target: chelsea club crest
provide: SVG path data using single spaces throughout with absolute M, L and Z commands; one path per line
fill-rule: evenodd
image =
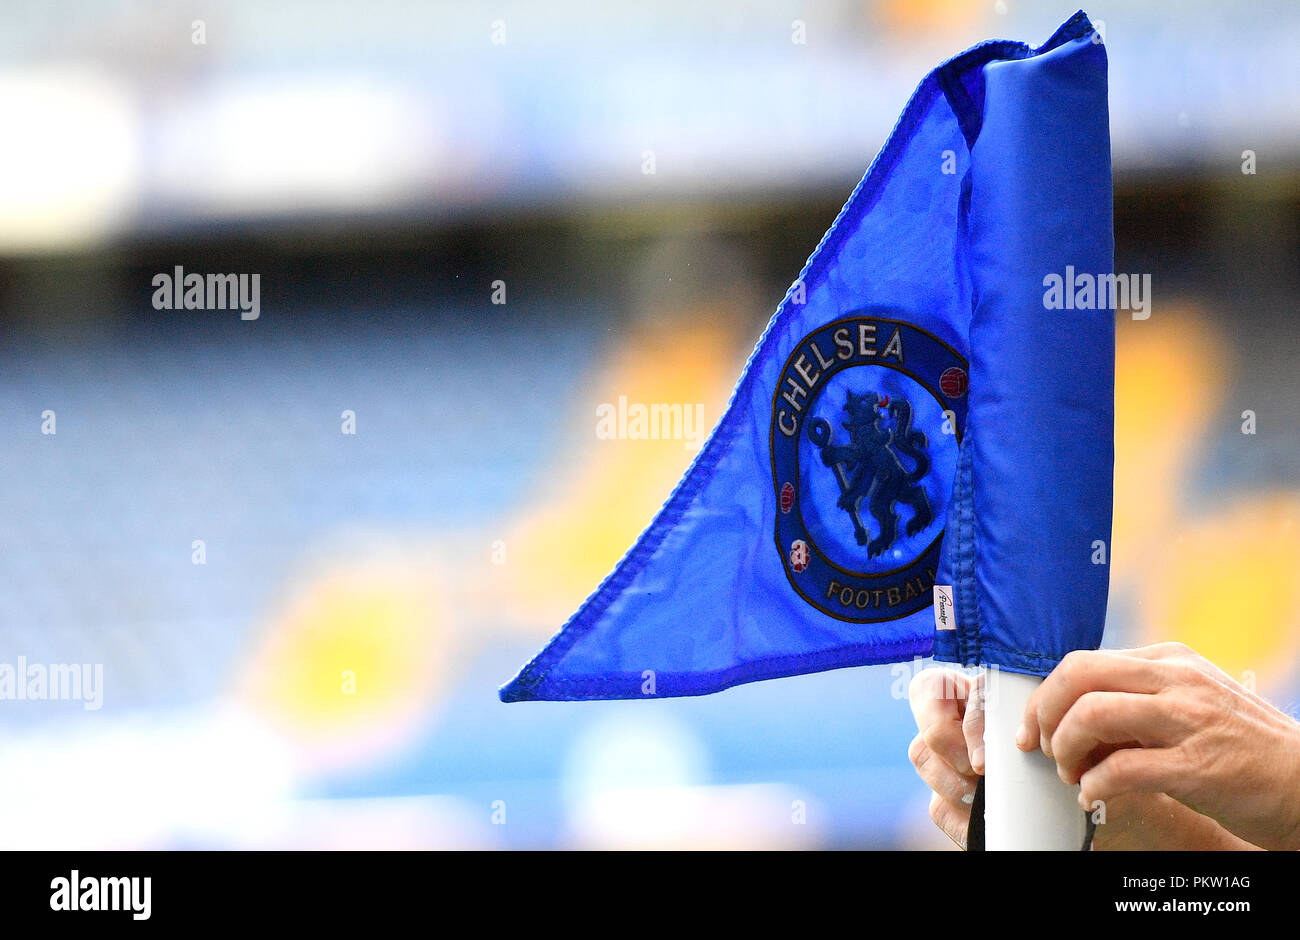
M 864 313 L 830 322 L 805 336 L 786 360 L 773 396 L 771 447 L 776 506 L 775 542 L 791 586 L 811 605 L 838 619 L 865 623 L 896 619 L 931 606 L 946 511 L 965 423 L 969 365 L 959 353 L 933 335 L 905 321 Z

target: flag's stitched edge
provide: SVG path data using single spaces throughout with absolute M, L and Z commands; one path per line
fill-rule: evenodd
M 648 699 L 704 695 L 749 682 L 787 677 L 831 670 L 849 665 L 869 665 L 899 662 L 914 657 L 927 657 L 930 652 L 931 638 L 925 637 L 914 641 L 885 644 L 842 646 L 816 653 L 766 658 L 707 672 L 684 673 L 653 671 L 653 693 L 643 691 L 647 678 L 638 673 L 626 673 L 597 679 L 550 677 L 544 679 L 546 690 L 545 701 L 577 701 L 593 699 Z M 529 689 L 517 689 L 512 685 L 502 691 L 506 701 L 538 700 L 542 698 Z
M 599 619 L 617 594 L 632 582 L 695 497 L 705 479 L 730 448 L 739 429 L 739 404 L 751 397 L 754 364 L 774 327 L 786 320 L 790 301 L 787 293 L 752 352 L 720 422 L 667 501 L 620 562 L 546 646 L 512 681 L 499 690 L 501 701 L 577 698 L 577 694 L 538 696 L 538 689 L 545 681 L 559 685 L 558 680 L 548 680 L 547 673 Z M 1080 9 L 1036 50 L 1019 41 L 989 40 L 978 44 L 931 71 L 917 86 L 884 145 L 797 277 L 809 292 L 823 272 L 824 259 L 834 253 L 853 223 L 872 207 L 880 185 L 900 155 L 914 127 L 941 89 L 938 72 L 951 76 L 996 60 L 1018 60 L 1041 54 L 1094 31 L 1085 13 Z M 886 661 L 899 653 L 876 646 L 859 645 L 815 654 L 742 663 L 721 672 L 730 676 L 725 685 L 700 680 L 712 674 L 694 674 L 674 695 L 705 694 L 742 683 L 791 674 Z M 624 678 L 579 680 L 590 684 L 582 698 L 641 698 L 639 675 L 632 690 Z M 931 637 L 915 644 L 930 650 Z M 656 673 L 657 682 L 668 676 Z M 778 672 L 769 672 L 774 663 Z
M 976 554 L 976 528 L 974 522 L 973 438 L 974 428 L 969 426 L 959 457 L 959 490 L 956 495 L 957 513 L 957 527 L 954 566 L 956 572 L 954 606 L 960 604 L 960 610 L 956 611 L 957 642 L 960 661 L 966 664 L 978 664 L 981 660 L 981 619 L 978 601 L 978 581 L 975 575 Z

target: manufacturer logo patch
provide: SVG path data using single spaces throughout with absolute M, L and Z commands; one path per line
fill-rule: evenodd
M 773 482 L 778 504 L 775 539 L 790 584 L 807 602 L 835 618 L 862 623 L 896 619 L 931 606 L 944 520 L 966 416 L 967 363 L 955 350 L 931 334 L 907 322 L 866 312 L 831 322 L 803 337 L 787 360 L 774 393 L 771 435 Z

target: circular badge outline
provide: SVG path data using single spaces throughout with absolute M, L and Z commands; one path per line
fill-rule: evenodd
M 969 376 L 969 363 L 965 356 L 932 332 L 907 321 L 892 317 L 878 316 L 864 310 L 827 322 L 807 332 L 796 342 L 778 373 L 778 381 L 772 395 L 769 425 L 769 452 L 777 510 L 774 514 L 773 537 L 783 571 L 792 588 L 805 602 L 827 616 L 848 623 L 880 623 L 900 619 L 920 611 L 925 606 L 893 615 L 871 618 L 845 616 L 827 609 L 807 594 L 796 581 L 791 571 L 780 539 L 781 517 L 779 506 L 781 481 L 777 475 L 775 442 L 777 403 L 781 390 L 779 378 L 785 375 L 808 337 L 832 327 L 865 320 L 894 324 L 914 330 L 932 340 L 953 355 L 960 366 Z M 827 557 L 812 538 L 803 517 L 799 494 L 802 488 L 796 485 L 796 498 L 792 513 L 797 511 L 799 525 L 810 548 L 833 568 L 853 577 L 879 579 L 910 569 L 937 548 L 946 533 L 946 525 L 925 549 L 917 553 L 913 561 L 889 571 L 867 574 L 848 571 Z M 883 366 L 904 374 L 923 388 L 941 405 L 954 399 L 938 393 L 913 373 L 897 364 L 878 362 L 839 366 L 827 375 L 826 379 L 847 369 L 862 366 Z M 953 427 L 959 448 L 963 439 L 964 427 Z M 798 469 L 798 450 L 796 446 L 795 468 Z M 955 410 L 944 407 L 945 413 Z M 798 434 L 803 432 L 802 420 Z

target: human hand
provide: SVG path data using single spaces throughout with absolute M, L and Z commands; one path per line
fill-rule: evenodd
M 1039 748 L 1056 761 L 1062 781 L 1081 785 L 1080 804 L 1086 808 L 1134 794 L 1165 794 L 1252 845 L 1276 849 L 1300 849 L 1300 725 L 1182 644 L 1164 643 L 1134 650 L 1080 651 L 1069 654 L 1031 695 L 1016 742 L 1024 751 Z
M 930 818 L 960 847 L 965 848 L 973 795 L 980 776 L 984 771 L 982 676 L 972 678 L 950 669 L 929 669 L 915 674 L 909 686 L 909 702 L 919 731 L 909 746 L 908 755 L 918 773 L 933 792 L 930 803 Z

